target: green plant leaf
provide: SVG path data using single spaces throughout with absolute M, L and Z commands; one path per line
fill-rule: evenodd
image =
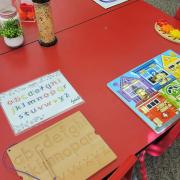
M 23 34 L 23 32 L 19 22 L 19 20 L 15 19 L 11 19 L 9 20 L 4 22 L 0 27 L 0 36 L 10 38 L 15 38 Z

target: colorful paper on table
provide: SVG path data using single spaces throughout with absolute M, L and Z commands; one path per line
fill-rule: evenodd
M 175 122 L 180 119 L 180 72 L 180 56 L 171 50 L 169 50 L 154 58 L 141 65 L 122 75 L 107 84 L 110 89 L 124 102 L 136 113 L 141 117 L 143 121 L 147 123 L 155 132 L 160 133 Z
M 104 8 L 106 9 L 119 4 L 124 2 L 128 0 L 94 0 L 94 1 Z
M 52 180 L 56 178 L 56 180 L 68 180 L 72 179 L 77 180 L 82 180 L 86 179 L 113 161 L 117 158 L 115 154 L 99 135 L 95 134 L 95 130 L 81 112 L 77 112 L 62 120 L 50 127 L 27 139 L 15 145 L 7 150 L 7 152 L 15 168 L 19 170 L 24 171 L 40 179 L 45 180 Z M 17 173 L 25 180 L 29 180 L 30 177 L 22 173 Z
M 0 99 L 1 105 L 15 134 L 20 133 L 29 128 L 57 115 L 74 107 L 78 105 L 83 102 L 83 100 L 74 89 L 71 85 L 66 79 L 60 71 L 58 71 L 51 74 L 42 77 L 23 85 L 16 88 L 8 91 L 0 95 Z

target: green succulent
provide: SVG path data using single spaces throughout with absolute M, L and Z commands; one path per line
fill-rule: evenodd
M 19 23 L 19 20 L 15 19 L 11 19 L 6 21 L 0 26 L 0 36 L 10 38 L 15 38 L 23 34 L 22 28 L 21 27 Z

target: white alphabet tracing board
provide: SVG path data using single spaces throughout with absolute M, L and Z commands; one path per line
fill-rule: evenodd
M 0 102 L 3 109 L 13 130 L 15 134 L 18 134 L 29 128 L 57 115 L 74 107 L 78 105 L 83 102 L 83 100 L 71 85 L 66 79 L 60 71 L 56 71 L 56 72 L 49 74 L 30 82 L 1 94 L 0 95 Z

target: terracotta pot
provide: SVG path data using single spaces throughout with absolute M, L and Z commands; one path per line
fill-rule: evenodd
M 4 37 L 4 42 L 5 42 L 7 46 L 14 48 L 16 48 L 22 45 L 24 41 L 24 38 L 22 34 L 21 36 L 19 36 L 15 38 L 10 38 Z

